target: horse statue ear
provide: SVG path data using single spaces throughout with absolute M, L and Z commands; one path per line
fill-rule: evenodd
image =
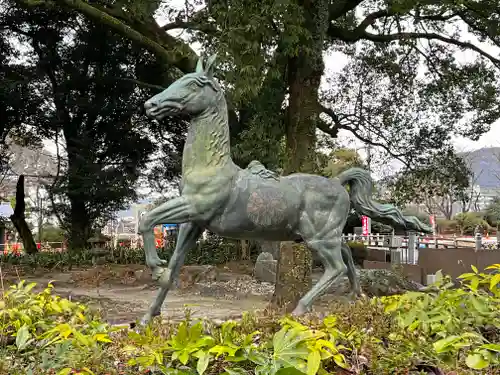
M 203 59 L 201 56 L 198 60 L 195 72 L 198 73 L 202 73 L 204 72 L 203 63 Z
M 215 68 L 215 62 L 217 58 L 217 54 L 214 54 L 208 58 L 205 68 L 205 73 L 207 77 L 213 77 Z

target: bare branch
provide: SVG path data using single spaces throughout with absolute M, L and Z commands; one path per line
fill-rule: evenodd
M 160 91 L 162 91 L 166 88 L 164 87 L 159 85 L 155 85 L 131 78 L 122 78 L 120 77 L 115 79 L 119 81 L 124 81 L 129 82 L 138 86 L 155 90 Z
M 419 20 L 438 21 L 447 21 L 453 18 L 458 16 L 458 13 L 453 13 L 447 14 L 441 13 L 443 14 L 425 15 L 419 15 L 414 17 Z
M 353 32 L 356 34 L 360 34 L 364 31 L 371 25 L 375 23 L 380 18 L 392 16 L 397 14 L 397 12 L 393 10 L 387 10 L 379 10 L 372 13 L 368 14 L 362 22 L 357 26 Z
M 386 151 L 390 155 L 400 161 L 405 165 L 408 163 L 401 157 L 404 155 L 399 155 L 390 150 L 388 146 L 382 143 L 371 140 L 361 135 L 357 130 L 359 130 L 359 126 L 355 128 L 342 124 L 340 117 L 331 109 L 319 104 L 321 111 L 329 116 L 332 120 L 334 124 L 334 127 L 328 127 L 327 123 L 321 122 L 317 125 L 318 129 L 319 129 L 329 135 L 336 136 L 339 130 L 342 129 L 349 131 L 357 138 L 361 141 L 367 144 L 370 144 L 376 147 L 380 147 Z
M 362 35 L 362 39 L 369 40 L 375 42 L 387 42 L 399 40 L 419 39 L 438 40 L 450 44 L 458 46 L 462 48 L 472 50 L 487 58 L 496 66 L 500 68 L 500 60 L 471 43 L 458 40 L 435 33 L 408 32 L 404 32 L 393 34 L 373 34 L 365 31 Z

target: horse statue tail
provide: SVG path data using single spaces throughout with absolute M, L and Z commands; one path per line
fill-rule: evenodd
M 374 184 L 369 172 L 360 168 L 352 168 L 343 172 L 337 176 L 343 186 L 348 185 L 349 191 L 350 199 L 355 209 L 359 214 L 367 216 L 375 220 L 385 224 L 409 230 L 413 230 L 418 232 L 431 233 L 433 228 L 423 223 L 414 216 L 404 216 L 400 210 L 391 204 L 382 204 L 372 199 L 373 186 Z

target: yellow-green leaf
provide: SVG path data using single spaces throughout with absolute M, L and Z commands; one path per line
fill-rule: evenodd
M 307 375 L 316 375 L 320 367 L 321 363 L 321 356 L 319 352 L 315 350 L 315 351 L 310 352 L 307 359 Z
M 485 268 L 486 270 L 495 269 L 500 269 L 500 264 L 494 264 L 492 265 L 491 265 Z
M 343 368 L 346 369 L 348 368 L 348 366 L 346 362 L 345 357 L 343 354 L 338 353 L 333 356 L 334 361 L 338 366 Z
M 184 365 L 186 365 L 189 360 L 189 353 L 186 351 L 182 351 L 179 356 L 178 358 L 180 362 Z
M 16 336 L 16 346 L 18 350 L 22 350 L 26 348 L 28 344 L 31 334 L 27 325 L 25 324 L 17 331 Z
M 57 371 L 57 375 L 67 375 L 71 373 L 72 372 L 72 368 L 64 368 L 58 372 Z
M 493 276 L 490 281 L 490 287 L 489 285 L 490 290 L 493 290 L 500 282 L 500 273 L 498 273 Z
M 496 351 L 494 352 L 500 353 L 500 344 L 485 344 L 481 346 L 481 348 L 486 349 L 492 351 Z
M 466 365 L 470 368 L 480 370 L 478 369 L 483 369 L 489 366 L 489 363 L 481 354 L 477 353 L 472 353 L 474 354 L 469 354 L 466 359 Z
M 475 274 L 476 273 L 477 275 L 478 271 L 477 267 L 473 266 L 475 265 L 471 265 L 471 267 Z
M 104 333 L 94 334 L 94 339 L 99 342 L 102 342 L 109 343 L 113 341 L 108 337 L 108 335 Z
M 453 336 L 449 336 L 437 341 L 433 344 L 434 349 L 437 353 L 441 353 L 446 351 L 447 348 L 451 346 L 457 342 L 461 339 L 460 336 L 452 335 Z
M 463 273 L 465 274 L 461 274 L 461 275 L 457 277 L 460 279 L 464 279 L 472 277 L 476 275 L 475 273 Z
M 197 369 L 198 374 L 203 375 L 206 370 L 208 367 L 210 360 L 210 354 L 205 351 L 200 352 L 202 353 L 198 352 L 198 356 Z

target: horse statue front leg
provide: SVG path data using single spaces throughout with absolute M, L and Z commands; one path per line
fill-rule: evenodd
M 165 271 L 165 266 L 167 265 L 167 261 L 160 259 L 156 250 L 154 232 L 154 227 L 159 224 L 180 224 L 192 221 L 194 214 L 192 206 L 186 198 L 182 196 L 168 201 L 148 212 L 141 218 L 139 225 L 139 232 L 143 237 L 146 264 L 152 270 L 153 280 L 159 280 Z
M 141 325 L 145 325 L 149 323 L 153 317 L 160 315 L 161 311 L 161 307 L 173 282 L 177 279 L 181 268 L 184 263 L 185 257 L 188 251 L 195 247 L 198 239 L 204 230 L 193 222 L 189 222 L 187 223 L 181 224 L 176 245 L 175 250 L 169 262 L 168 267 L 161 276 L 159 281 L 160 287 L 158 294 L 146 313 L 140 321 Z

